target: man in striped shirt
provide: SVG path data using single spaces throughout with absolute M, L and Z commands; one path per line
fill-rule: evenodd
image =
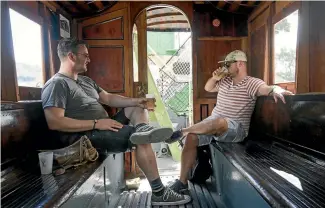
M 224 61 L 220 61 L 217 63 L 224 63 L 224 67 L 218 69 L 212 73 L 212 77 L 208 80 L 205 86 L 205 90 L 209 92 L 218 92 L 216 105 L 209 117 L 198 123 L 190 127 L 175 131 L 170 139 L 166 140 L 167 143 L 172 143 L 186 137 L 183 151 L 182 152 L 181 169 L 180 180 L 177 180 L 171 187 L 175 192 L 184 193 L 187 189 L 187 181 L 188 173 L 196 161 L 197 149 L 198 146 L 208 145 L 213 140 L 221 142 L 241 142 L 247 137 L 252 113 L 254 109 L 257 96 L 266 95 L 272 95 L 276 103 L 279 98 L 285 103 L 284 95 L 292 95 L 292 93 L 276 86 L 268 86 L 265 82 L 260 79 L 248 76 L 247 73 L 247 58 L 245 53 L 239 50 L 235 50 L 227 55 Z

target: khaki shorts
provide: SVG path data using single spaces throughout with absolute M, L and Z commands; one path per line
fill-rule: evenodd
M 231 142 L 235 143 L 238 142 L 242 142 L 246 137 L 246 133 L 242 126 L 242 124 L 228 118 L 225 118 L 219 115 L 212 115 L 203 120 L 204 121 L 214 120 L 218 118 L 224 118 L 227 122 L 228 126 L 228 130 L 223 134 L 219 136 L 213 135 L 197 135 L 199 140 L 199 146 L 202 146 L 210 144 L 213 140 L 220 142 Z M 183 137 L 182 142 L 184 145 L 184 138 Z

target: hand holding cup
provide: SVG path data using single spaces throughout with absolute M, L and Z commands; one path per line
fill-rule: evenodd
M 212 78 L 216 80 L 217 81 L 221 80 L 223 78 L 228 75 L 228 70 L 224 67 L 219 67 L 219 68 L 215 70 L 212 74 Z

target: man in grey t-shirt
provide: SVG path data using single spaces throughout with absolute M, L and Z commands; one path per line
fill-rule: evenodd
M 59 72 L 46 82 L 42 90 L 42 101 L 46 119 L 50 129 L 59 132 L 61 142 L 68 145 L 74 142 L 83 135 L 87 135 L 95 148 L 99 150 L 103 149 L 112 152 L 123 152 L 130 148 L 136 146 L 136 156 L 138 164 L 145 174 L 152 188 L 152 205 L 175 205 L 184 204 L 190 201 L 190 197 L 186 195 L 181 195 L 176 193 L 169 188 L 163 185 L 159 176 L 155 156 L 150 143 L 155 143 L 164 141 L 172 135 L 172 129 L 168 128 L 154 128 L 148 124 L 148 112 L 146 108 L 147 99 L 143 98 L 130 98 L 108 93 L 97 85 L 93 80 L 88 77 L 77 74 L 87 71 L 87 65 L 90 61 L 87 44 L 72 38 L 70 39 L 62 39 L 58 45 L 58 53 L 61 63 Z M 122 108 L 123 109 L 110 119 L 102 104 L 114 107 Z

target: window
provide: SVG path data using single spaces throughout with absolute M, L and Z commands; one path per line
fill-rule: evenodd
M 296 78 L 296 51 L 297 41 L 298 19 L 298 9 L 292 13 L 278 22 L 274 26 L 274 84 L 283 83 L 295 82 Z
M 43 67 L 42 46 L 41 25 L 27 18 L 14 10 L 10 8 L 10 17 L 13 43 L 15 59 L 17 76 L 18 86 L 33 87 L 42 88 L 44 83 L 43 74 Z

